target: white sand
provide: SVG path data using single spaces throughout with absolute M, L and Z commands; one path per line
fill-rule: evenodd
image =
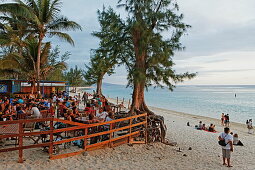
M 220 121 L 215 119 L 176 112 L 150 107 L 154 112 L 165 117 L 165 121 L 168 129 L 167 134 L 167 138 L 178 143 L 178 146 L 174 147 L 158 143 L 147 145 L 134 145 L 132 146 L 124 145 L 114 148 L 109 148 L 88 152 L 84 155 L 80 155 L 63 159 L 55 160 L 49 160 L 47 153 L 42 152 L 40 148 L 26 150 L 24 154 L 26 161 L 22 164 L 17 163 L 18 152 L 0 153 L 0 169 L 53 169 L 57 170 L 70 169 L 130 169 L 134 170 L 139 169 L 145 169 L 143 170 L 154 169 L 193 170 L 197 169 L 202 170 L 206 169 L 210 170 L 219 169 L 230 169 L 222 165 L 221 149 L 217 142 L 218 133 L 211 133 L 203 131 L 194 130 L 194 126 L 200 120 L 207 124 L 212 123 L 216 124 L 216 128 L 219 132 L 224 128 L 219 125 Z M 248 135 L 247 132 L 246 126 L 236 123 L 231 123 L 231 130 L 238 133 L 240 140 L 246 145 L 242 147 L 235 147 L 232 156 L 233 170 L 255 170 L 255 135 Z M 188 120 L 193 127 L 187 127 L 186 124 Z M 175 151 L 180 147 L 182 152 Z M 192 146 L 192 150 L 187 149 Z M 183 156 L 185 154 L 188 156 Z

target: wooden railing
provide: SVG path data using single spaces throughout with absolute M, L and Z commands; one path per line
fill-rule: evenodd
M 107 146 L 112 147 L 125 143 L 147 143 L 147 113 L 129 117 L 110 121 L 101 123 L 90 124 L 86 124 L 69 121 L 55 118 L 31 119 L 20 120 L 14 121 L 10 121 L 0 122 L 0 125 L 5 125 L 18 124 L 19 129 L 19 133 L 15 134 L 0 135 L 0 139 L 5 138 L 17 137 L 19 142 L 18 147 L 0 149 L 0 152 L 7 152 L 17 150 L 19 151 L 19 161 L 17 162 L 23 163 L 23 150 L 26 149 L 42 147 L 49 146 L 49 159 L 58 159 L 76 155 L 84 152 L 88 150 L 92 150 Z M 84 147 L 80 150 L 75 152 L 62 154 L 58 155 L 53 155 L 53 146 L 69 142 L 75 141 L 78 140 L 84 140 Z M 33 122 L 50 122 L 50 130 L 45 131 L 33 132 L 24 132 L 23 125 L 26 123 L 30 123 Z M 24 146 L 23 139 L 28 136 L 28 137 L 37 136 L 44 135 L 42 134 L 47 134 L 51 136 L 49 142 Z M 58 141 L 54 141 L 54 133 L 60 133 L 69 132 L 71 131 L 83 131 L 84 133 L 80 136 L 78 136 Z M 110 125 L 109 131 L 105 131 L 89 134 L 88 135 L 89 128 L 93 128 L 98 127 L 105 125 Z M 88 139 L 95 137 L 103 135 L 109 135 L 109 139 L 92 144 L 88 144 Z M 64 128 L 60 129 L 53 129 L 54 122 L 61 122 L 66 124 L 73 125 L 73 127 Z M 142 130 L 138 128 L 136 130 L 135 127 L 142 127 L 144 134 L 144 141 L 134 141 L 134 137 L 139 135 Z M 127 134 L 118 137 L 114 137 L 113 132 L 123 131 L 121 130 L 127 130 Z M 124 121 L 128 122 L 128 125 L 121 127 L 114 128 L 114 124 L 119 123 Z M 133 124 L 134 118 L 136 123 Z

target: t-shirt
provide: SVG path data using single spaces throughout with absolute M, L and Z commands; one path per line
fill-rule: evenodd
M 237 145 L 238 141 L 239 143 L 238 137 L 233 137 L 233 144 Z
M 39 118 L 41 115 L 39 109 L 36 107 L 32 107 L 31 112 L 31 113 L 34 117 Z
M 111 118 L 107 116 L 105 120 L 105 122 L 112 121 L 114 119 L 111 119 Z M 110 124 L 109 124 L 102 125 L 106 128 L 109 128 L 110 126 Z
M 108 114 L 107 112 L 101 112 L 103 113 L 98 113 L 96 116 L 100 118 L 105 119 Z
M 223 133 L 220 134 L 220 137 L 225 139 L 225 143 L 228 144 L 226 146 L 222 146 L 223 149 L 229 149 L 229 151 L 231 147 L 230 146 L 229 141 L 232 141 L 233 143 L 233 136 L 229 134 L 223 132 Z

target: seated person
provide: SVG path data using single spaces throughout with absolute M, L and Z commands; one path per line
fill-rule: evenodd
M 238 139 L 238 134 L 234 134 L 233 137 L 233 145 L 242 146 L 244 146 L 242 142 Z
M 106 119 L 106 117 L 108 114 L 105 109 L 101 108 L 99 109 L 99 113 L 96 114 L 96 118 L 97 117 L 104 120 Z
M 215 125 L 211 124 L 210 125 L 208 129 L 209 132 L 215 132 Z
M 18 106 L 16 109 L 17 111 L 17 115 L 23 114 L 27 113 L 20 107 L 22 106 Z
M 114 120 L 114 114 L 112 112 L 108 112 L 110 113 L 106 116 L 105 122 Z M 110 124 L 107 124 L 103 125 L 104 129 L 109 130 L 110 128 Z
M 70 109 L 70 110 L 67 111 L 66 117 L 68 121 L 75 121 L 76 116 L 77 117 L 73 112 L 74 111 Z
M 198 125 L 199 126 L 195 126 L 197 130 L 202 130 L 202 121 L 200 121 Z
M 94 114 L 89 114 L 89 122 L 90 124 L 94 123 L 98 123 L 101 122 L 97 119 L 96 118 Z
M 204 125 L 203 123 L 201 131 L 202 130 L 207 130 L 205 123 Z
M 38 108 L 35 104 L 33 104 L 31 109 L 31 113 L 32 117 L 36 118 L 40 118 L 41 116 L 41 114 Z
M 72 108 L 73 112 L 73 114 L 75 114 L 78 118 L 80 115 L 78 108 L 76 106 Z

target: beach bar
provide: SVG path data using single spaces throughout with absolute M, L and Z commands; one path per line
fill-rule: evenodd
M 0 80 L 0 97 L 3 96 L 24 96 L 32 94 L 33 89 L 32 85 L 32 81 L 24 80 L 15 80 L 11 79 L 9 80 Z M 66 91 L 68 94 L 69 89 L 69 85 L 68 81 L 51 81 L 41 80 L 40 83 L 40 91 L 43 96 L 50 96 L 51 93 L 57 93 L 60 91 Z M 37 85 L 35 83 L 34 90 L 34 94 L 36 91 L 36 87 Z

